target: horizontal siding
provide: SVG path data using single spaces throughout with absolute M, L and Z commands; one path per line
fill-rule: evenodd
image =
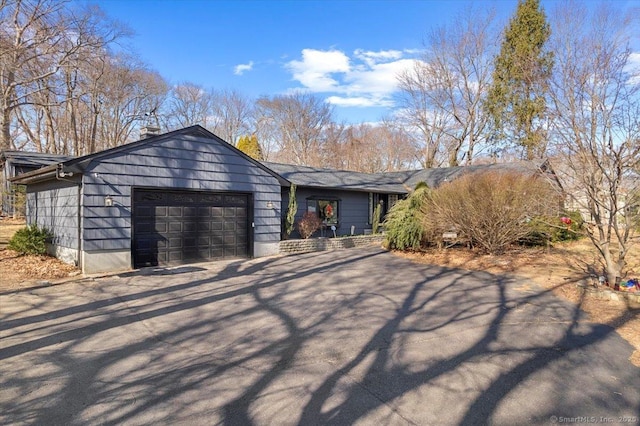
M 224 192 L 239 192 L 252 194 L 254 205 L 254 240 L 258 242 L 276 242 L 280 240 L 280 212 L 265 207 L 268 201 L 280 207 L 281 199 L 281 185 L 275 177 L 215 140 L 184 135 L 170 140 L 140 145 L 129 151 L 116 153 L 92 163 L 87 167 L 83 179 L 84 206 L 83 211 L 83 236 L 85 250 L 130 249 L 131 239 L 131 187 L 179 189 Z M 104 207 L 104 199 L 109 194 L 113 199 L 114 207 Z
M 327 190 L 304 188 L 297 188 L 296 193 L 296 199 L 298 204 L 298 208 L 296 216 L 296 223 L 299 221 L 307 210 L 307 197 L 326 197 L 329 199 L 336 198 L 340 199 L 338 215 L 339 224 L 336 233 L 339 235 L 346 235 L 351 233 L 351 226 L 355 226 L 355 234 L 363 234 L 365 229 L 370 229 L 371 227 L 368 223 L 368 193 L 364 192 L 357 192 L 333 190 Z M 283 192 L 283 200 L 282 207 L 285 213 L 288 203 L 288 191 Z M 300 238 L 296 229 L 291 236 L 294 238 Z
M 30 187 L 27 196 L 27 223 L 47 228 L 53 233 L 52 244 L 73 249 L 78 249 L 78 186 L 57 182 L 53 182 L 47 185 L 41 185 Z

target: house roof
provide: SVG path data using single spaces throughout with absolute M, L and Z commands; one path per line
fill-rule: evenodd
M 25 173 L 11 179 L 11 181 L 22 184 L 29 184 L 54 178 L 59 172 L 70 173 L 82 173 L 91 161 L 98 160 L 106 156 L 136 148 L 141 145 L 158 142 L 167 139 L 180 135 L 191 135 L 215 140 L 221 143 L 225 147 L 239 155 L 263 170 L 277 178 L 280 183 L 284 186 L 288 186 L 289 182 L 274 171 L 270 169 L 260 162 L 252 158 L 199 125 L 192 126 L 159 135 L 149 137 L 133 142 L 105 150 L 79 157 L 72 157 L 65 160 L 54 162 L 47 166 L 32 172 Z
M 41 153 L 20 151 L 10 150 L 0 152 L 0 160 L 9 161 L 13 164 L 16 165 L 31 167 L 42 167 L 68 160 L 73 158 L 72 156 L 64 155 Z
M 285 164 L 265 162 L 265 165 L 289 181 L 299 186 L 373 192 L 406 194 L 416 187 L 417 183 L 424 182 L 431 188 L 435 188 L 446 182 L 454 180 L 464 174 L 488 170 L 505 171 L 515 171 L 534 174 L 543 171 L 547 171 L 548 163 L 539 163 L 522 161 L 513 163 L 497 163 L 478 165 L 426 169 L 391 172 L 367 173 Z
M 304 166 L 278 163 L 264 162 L 263 164 L 275 172 L 295 185 L 309 187 L 385 193 L 392 193 L 403 194 L 408 192 L 408 188 L 403 185 L 404 176 L 400 173 L 374 173 L 376 174 Z
M 423 182 L 427 184 L 430 188 L 435 188 L 445 183 L 456 179 L 464 174 L 491 170 L 498 171 L 513 171 L 532 174 L 547 170 L 542 168 L 544 163 L 521 161 L 522 162 L 504 163 L 497 163 L 439 168 L 417 170 L 409 172 L 409 176 L 403 183 L 408 187 L 414 189 L 418 183 Z

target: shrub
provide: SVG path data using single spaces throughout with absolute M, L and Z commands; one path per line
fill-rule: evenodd
M 322 224 L 322 220 L 313 212 L 306 212 L 303 216 L 298 222 L 297 227 L 298 227 L 298 231 L 303 239 L 307 239 L 312 236 L 314 232 L 318 230 Z
M 490 254 L 503 252 L 507 247 L 526 237 L 532 231 L 527 224 L 530 217 L 536 216 L 549 215 L 557 208 L 557 197 L 551 186 L 539 177 L 515 172 L 499 172 L 491 171 L 465 175 L 455 181 L 443 185 L 432 193 L 428 207 L 429 215 L 425 220 L 434 222 L 443 229 L 455 228 L 460 238 Z
M 562 213 L 558 216 L 540 216 L 533 218 L 528 225 L 530 229 L 530 233 L 523 238 L 522 242 L 527 244 L 538 245 L 544 245 L 550 242 L 557 242 L 577 240 L 583 236 L 582 232 L 582 227 L 584 222 L 579 211 L 568 211 Z M 571 224 L 568 226 L 561 220 L 562 216 L 571 219 Z
M 386 242 L 385 246 L 392 249 L 407 250 L 405 249 L 416 250 L 421 248 L 428 232 L 424 222 L 421 216 L 423 206 L 429 196 L 429 188 L 425 186 L 420 186 L 410 194 L 408 198 L 403 200 L 399 200 L 389 211 L 384 222 L 386 233 Z
M 290 235 L 294 228 L 295 216 L 298 208 L 295 194 L 296 192 L 296 184 L 291 184 L 289 192 L 289 198 L 287 211 L 285 219 L 284 234 L 284 239 L 288 239 Z
M 373 214 L 372 228 L 372 232 L 373 234 L 377 234 L 380 226 L 381 212 L 382 204 L 378 203 L 375 208 Z
M 46 244 L 52 236 L 51 232 L 45 228 L 41 228 L 36 225 L 31 225 L 18 230 L 10 240 L 8 246 L 9 249 L 16 251 L 21 254 L 31 254 L 42 255 L 46 254 Z

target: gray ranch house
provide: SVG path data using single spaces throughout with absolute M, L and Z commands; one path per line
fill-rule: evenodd
M 15 184 L 26 185 L 26 222 L 48 228 L 54 235 L 51 246 L 51 253 L 69 263 L 76 264 L 85 274 L 119 271 L 148 266 L 174 265 L 234 258 L 260 257 L 279 253 L 283 219 L 286 214 L 291 183 L 296 184 L 297 220 L 306 212 L 314 212 L 325 221 L 324 233 L 334 226 L 337 235 L 362 234 L 370 230 L 375 206 L 381 205 L 383 215 L 398 200 L 405 197 L 421 181 L 433 188 L 464 173 L 493 168 L 512 169 L 534 173 L 549 172 L 547 164 L 537 165 L 531 163 L 497 164 L 384 173 L 363 173 L 256 161 L 199 125 L 159 135 L 150 135 L 136 142 L 77 158 L 48 158 L 40 153 L 40 168 L 5 179 Z
M 489 170 L 515 171 L 528 174 L 544 174 L 555 188 L 561 191 L 561 186 L 547 161 L 538 163 L 530 162 L 503 163 L 414 170 L 395 172 L 367 173 L 264 162 L 267 167 L 298 187 L 295 194 L 298 208 L 295 220 L 300 220 L 306 211 L 317 213 L 327 226 L 335 226 L 337 235 L 363 234 L 371 230 L 375 208 L 379 203 L 383 220 L 388 211 L 398 200 L 406 197 L 420 182 L 424 182 L 431 188 L 435 188 L 446 182 L 452 181 L 465 173 L 471 173 Z M 288 188 L 283 187 L 281 211 L 286 212 L 289 196 Z M 331 217 L 326 217 L 325 212 L 328 205 L 332 213 Z M 300 237 L 298 233 L 294 231 L 292 238 Z M 326 236 L 333 235 L 324 229 Z

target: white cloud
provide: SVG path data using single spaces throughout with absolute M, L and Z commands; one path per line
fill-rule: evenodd
M 287 68 L 292 71 L 294 79 L 298 81 L 310 90 L 316 92 L 334 91 L 339 82 L 332 77 L 332 74 L 339 73 L 346 73 L 350 71 L 349 59 L 344 53 L 336 50 L 323 51 L 311 49 L 304 49 L 302 52 L 302 61 L 292 60 L 287 64 Z
M 402 71 L 413 67 L 415 60 L 411 59 L 401 59 L 392 62 L 380 63 L 374 65 L 367 69 L 360 69 L 349 74 L 345 79 L 349 84 L 349 91 L 356 93 L 369 93 L 381 96 L 389 95 L 398 89 L 397 75 Z
M 407 51 L 393 50 L 371 51 L 360 49 L 355 50 L 351 57 L 344 52 L 335 49 L 327 50 L 303 49 L 301 60 L 293 60 L 284 65 L 292 74 L 293 79 L 301 84 L 303 89 L 311 92 L 331 94 L 326 101 L 339 106 L 364 107 L 384 107 L 393 106 L 392 95 L 397 89 L 397 76 L 400 72 L 413 66 L 415 61 Z
M 244 72 L 252 70 L 254 63 L 253 61 L 248 62 L 250 63 L 244 64 L 239 64 L 234 67 L 234 74 L 237 75 L 243 75 Z
M 355 56 L 365 62 L 370 67 L 377 63 L 382 62 L 386 62 L 399 59 L 403 56 L 403 52 L 398 50 L 374 51 L 365 51 L 362 49 L 357 49 L 353 52 Z
M 391 101 L 383 99 L 376 99 L 371 97 L 355 96 L 350 97 L 334 96 L 329 96 L 326 100 L 327 102 L 337 106 L 350 107 L 373 107 L 388 106 L 392 106 L 393 103 Z
M 640 84 L 640 52 L 632 52 L 629 56 L 627 64 L 626 69 L 631 75 L 629 83 L 632 84 Z

